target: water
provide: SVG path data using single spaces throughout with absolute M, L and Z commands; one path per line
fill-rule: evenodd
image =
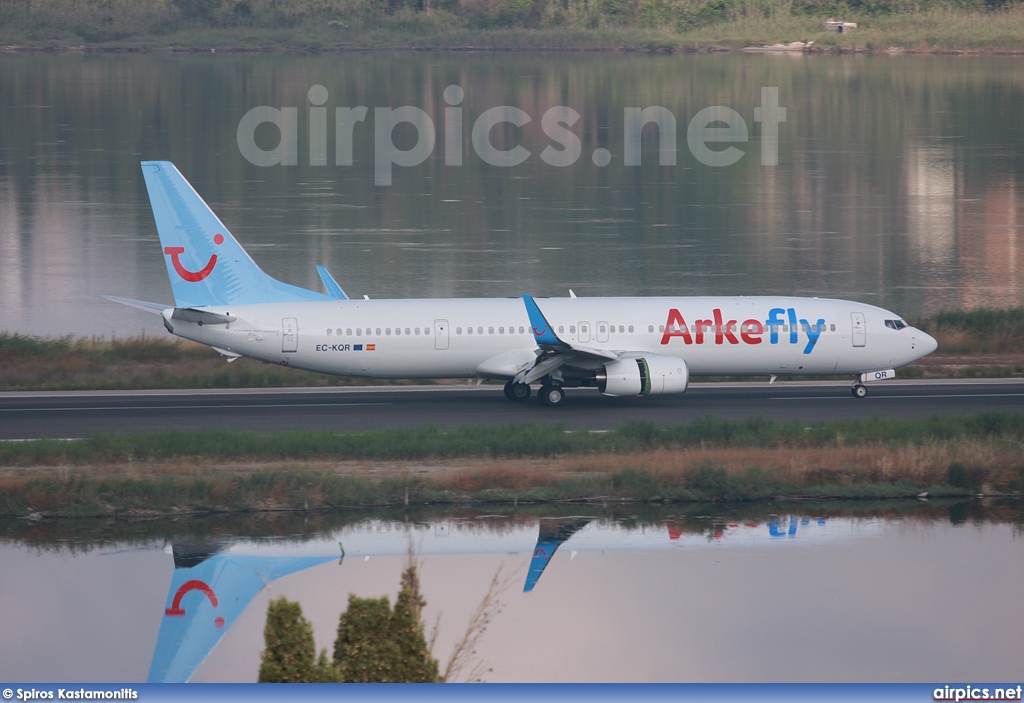
M 170 303 L 171 295 L 138 164 L 143 159 L 172 159 L 268 273 L 296 284 L 319 288 L 314 264 L 325 263 L 349 294 L 376 297 L 566 295 L 570 287 L 579 295 L 790 294 L 856 298 L 912 317 L 943 309 L 1024 304 L 1022 223 L 1024 73 L 1015 58 L 587 55 L 368 53 L 314 56 L 6 54 L 0 57 L 0 329 L 33 334 L 119 335 L 162 332 L 157 319 L 99 300 L 102 293 Z M 437 144 L 422 165 L 393 168 L 393 185 L 375 186 L 374 109 L 422 108 L 437 128 Z M 236 136 L 243 114 L 256 106 L 296 107 L 298 165 L 258 167 L 243 158 Z M 687 142 L 689 120 L 711 105 L 734 109 L 749 133 L 741 159 L 729 167 L 706 166 L 694 156 Z M 626 166 L 625 108 L 662 106 L 677 119 L 675 165 L 659 165 L 655 127 L 645 130 L 641 166 Z M 472 127 L 485 109 L 517 107 L 533 119 L 523 126 L 497 125 L 489 134 L 496 148 L 525 147 L 531 156 L 510 169 L 486 164 L 471 144 Z M 575 109 L 581 156 L 570 166 L 553 167 L 540 158 L 545 147 L 562 148 L 542 130 L 542 116 L 556 105 Z M 776 87 L 787 120 L 779 125 L 778 166 L 763 166 L 761 123 L 754 120 L 765 87 Z M 446 165 L 444 89 L 452 84 L 463 88 L 463 166 Z M 309 89 L 317 84 L 326 88 L 327 166 L 310 166 Z M 335 163 L 334 108 L 368 107 L 367 121 L 355 126 L 352 167 Z M 397 148 L 412 149 L 418 133 L 402 124 L 392 132 Z M 274 147 L 277 128 L 265 123 L 253 132 L 261 149 Z M 594 164 L 602 148 L 610 155 L 607 167 Z
M 410 539 L 419 553 L 428 624 L 441 617 L 436 653 L 444 661 L 498 568 L 510 579 L 502 607 L 477 649 L 490 681 L 1016 681 L 1024 648 L 1024 614 L 1018 606 L 1023 569 L 1020 503 L 978 502 L 943 504 L 760 505 L 650 508 L 646 506 L 462 510 L 450 512 L 374 512 L 198 518 L 178 521 L 8 521 L 0 524 L 0 630 L 0 679 L 10 681 L 142 681 L 146 680 L 253 681 L 257 674 L 267 602 L 280 595 L 299 601 L 313 625 L 318 647 L 329 648 L 349 593 L 369 598 L 396 592 Z M 192 586 L 202 580 L 212 595 Z

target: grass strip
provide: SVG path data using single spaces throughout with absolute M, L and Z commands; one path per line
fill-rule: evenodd
M 1024 491 L 1024 418 L 1019 413 L 991 412 L 968 417 L 834 421 L 813 426 L 755 418 L 740 420 L 705 419 L 668 427 L 637 420 L 608 433 L 570 432 L 551 425 L 467 426 L 444 432 L 436 427 L 351 433 L 309 432 L 175 431 L 133 435 L 95 435 L 73 442 L 48 440 L 0 445 L 0 465 L 9 468 L 0 482 L 0 515 L 27 515 L 35 512 L 66 517 L 155 513 L 314 509 L 341 507 L 475 502 L 516 503 L 566 501 L 742 501 L 784 497 L 815 498 L 897 498 L 928 492 L 933 496 Z M 338 464 L 358 459 L 377 462 L 369 475 Z M 381 461 L 434 462 L 387 469 Z M 56 467 L 64 468 L 35 471 L 19 467 Z
M 1024 416 L 1017 412 L 991 411 L 969 416 L 936 415 L 928 418 L 880 418 L 830 421 L 811 425 L 799 420 L 781 421 L 757 417 L 735 420 L 706 417 L 690 422 L 663 426 L 648 420 L 631 420 L 617 429 L 600 434 L 584 430 L 566 431 L 561 424 L 469 425 L 447 430 L 436 427 L 349 432 L 304 430 L 267 432 L 239 430 L 173 430 L 145 433 L 106 433 L 89 435 L 77 441 L 51 440 L 0 443 L 0 466 L 43 466 L 156 461 L 201 457 L 218 460 L 409 460 L 465 458 L 550 457 L 569 454 L 621 453 L 645 450 L 702 447 L 835 447 L 872 443 L 899 445 L 917 444 L 939 440 L 995 439 L 1024 441 Z

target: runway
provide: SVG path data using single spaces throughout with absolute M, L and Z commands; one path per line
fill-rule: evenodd
M 755 416 L 808 421 L 873 417 L 924 417 L 935 414 L 971 414 L 994 409 L 1024 412 L 1024 379 L 1000 380 L 898 381 L 872 384 L 868 398 L 854 399 L 846 382 L 694 383 L 685 394 L 642 398 L 606 398 L 591 389 L 568 389 L 566 402 L 559 408 L 542 407 L 534 398 L 516 404 L 505 399 L 499 386 L 451 386 L 326 388 L 262 390 L 115 391 L 0 394 L 0 440 L 48 437 L 73 438 L 96 432 L 231 428 L 264 431 L 288 429 L 355 430 L 434 425 L 448 427 L 469 424 L 560 423 L 568 429 L 608 430 L 638 418 L 669 425 L 705 416 L 734 419 Z

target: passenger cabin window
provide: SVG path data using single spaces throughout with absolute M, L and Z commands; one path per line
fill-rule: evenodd
M 831 324 L 830 327 L 830 331 L 836 331 L 836 327 L 835 324 Z
M 633 332 L 634 334 L 634 326 L 632 325 L 631 324 L 628 328 L 628 332 L 632 334 Z
M 329 336 L 332 336 L 332 329 L 327 329 L 326 333 L 328 337 Z
M 350 328 L 346 328 L 346 335 L 350 337 L 352 336 L 352 329 Z M 340 335 L 341 332 L 339 328 L 338 334 Z
M 654 328 L 653 325 L 649 325 L 648 327 L 648 331 L 649 333 L 653 333 L 654 332 Z

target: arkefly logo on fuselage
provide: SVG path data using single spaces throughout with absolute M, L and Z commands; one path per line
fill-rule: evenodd
M 708 333 L 714 333 L 714 344 L 742 344 L 756 345 L 761 344 L 767 329 L 770 344 L 780 344 L 780 332 L 785 328 L 789 344 L 798 344 L 801 331 L 808 339 L 802 353 L 810 355 L 825 328 L 825 320 L 820 318 L 812 325 L 806 319 L 798 318 L 795 308 L 774 308 L 769 311 L 767 320 L 748 319 L 737 325 L 737 320 L 725 320 L 721 309 L 715 308 L 712 312 L 713 319 L 696 319 L 691 329 L 678 309 L 669 309 L 668 317 L 660 344 L 667 345 L 673 337 L 681 337 L 685 344 L 704 344 Z
M 164 253 L 170 256 L 173 267 L 177 274 L 184 280 L 190 282 L 200 282 L 207 278 L 212 272 L 216 265 L 218 258 L 218 254 L 212 254 L 206 265 L 200 271 L 192 271 L 186 268 L 181 262 L 179 256 L 185 252 L 185 247 L 165 247 Z M 218 233 L 214 238 L 214 243 L 217 245 L 223 244 L 224 239 L 223 235 Z

